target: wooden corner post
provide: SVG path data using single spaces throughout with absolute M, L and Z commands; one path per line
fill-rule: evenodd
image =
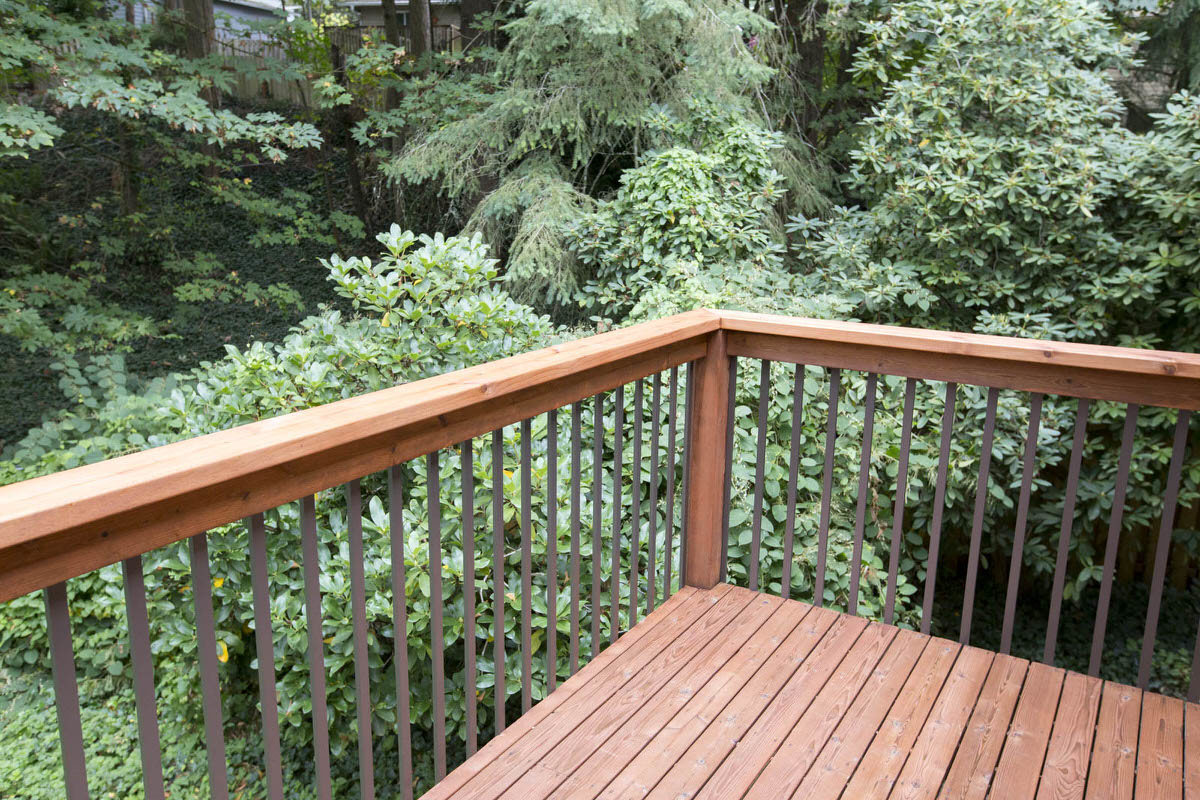
M 729 410 L 730 358 L 727 351 L 725 330 L 717 330 L 710 336 L 706 357 L 697 360 L 693 375 L 691 441 L 688 456 L 688 490 L 686 514 L 686 554 L 684 568 L 684 584 L 700 588 L 711 588 L 719 582 L 721 573 L 723 519 L 727 456 L 727 440 L 726 433 Z

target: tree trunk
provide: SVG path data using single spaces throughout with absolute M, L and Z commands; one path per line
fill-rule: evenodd
M 420 64 L 423 59 L 432 49 L 431 17 L 429 0 L 413 0 L 409 3 L 408 20 L 408 51 L 417 64 L 419 74 L 425 71 Z
M 117 133 L 120 161 L 117 167 L 117 181 L 119 185 L 121 202 L 120 206 L 122 215 L 130 215 L 139 211 L 139 199 L 140 191 L 138 169 L 139 152 L 131 125 L 122 119 L 118 120 Z
M 394 47 L 402 47 L 402 39 L 398 12 L 397 12 L 395 0 L 382 0 L 382 11 L 384 22 L 384 27 L 385 37 L 388 43 Z
M 494 6 L 493 0 L 463 0 L 460 6 L 461 12 L 461 23 L 460 34 L 464 53 L 474 47 L 490 44 L 488 34 L 476 25 L 475 19 L 478 15 L 492 13 Z
M 813 139 L 812 125 L 816 122 L 819 112 L 819 101 L 822 94 L 825 68 L 825 32 L 820 23 L 828 11 L 828 3 L 823 0 L 815 0 L 804 13 L 810 17 L 811 29 L 806 36 L 800 27 L 806 22 L 801 18 L 800 3 L 789 2 L 786 22 L 789 41 L 795 55 L 793 78 L 806 94 L 806 102 L 801 112 L 798 132 L 812 143 Z
M 349 182 L 352 202 L 357 216 L 368 230 L 370 229 L 365 197 L 358 161 L 357 143 L 353 135 L 353 128 L 359 110 L 353 105 L 341 107 L 339 114 L 341 131 L 347 160 L 347 177 Z M 331 59 L 337 81 L 344 86 L 348 85 L 343 54 L 337 45 L 331 45 Z

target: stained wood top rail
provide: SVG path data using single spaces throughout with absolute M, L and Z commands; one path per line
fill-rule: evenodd
M 745 356 L 1017 389 L 1198 410 L 1200 406 L 1200 355 L 1063 343 L 741 313 L 699 310 L 577 341 L 0 488 L 0 602 L 276 506 L 685 362 L 705 359 L 716 336 L 715 357 Z

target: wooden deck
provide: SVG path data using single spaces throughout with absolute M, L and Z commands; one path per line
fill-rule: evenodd
M 711 798 L 1045 798 L 1200 798 L 1200 706 L 831 611 L 719 584 L 710 591 L 685 588 L 442 781 L 425 798 Z

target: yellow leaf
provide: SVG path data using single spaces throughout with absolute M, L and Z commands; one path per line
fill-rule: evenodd
M 226 579 L 219 577 L 213 580 L 213 587 L 216 589 L 221 589 Z
M 218 659 L 221 663 L 227 663 L 229 659 L 229 652 L 227 647 L 224 642 L 219 641 L 218 644 L 219 648 Z
M 325 644 L 332 644 L 334 639 L 334 637 L 330 637 L 323 640 Z
M 924 138 L 919 142 L 918 146 L 922 148 L 923 148 L 929 144 L 929 140 L 928 138 Z
M 381 323 L 381 327 L 390 327 L 390 311 L 385 313 Z

